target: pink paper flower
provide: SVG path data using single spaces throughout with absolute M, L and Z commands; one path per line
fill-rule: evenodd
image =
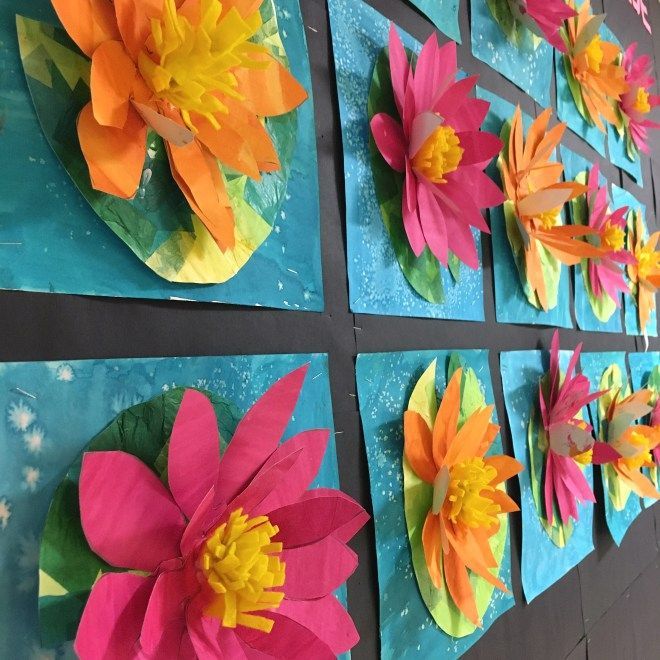
M 648 130 L 660 128 L 660 123 L 646 118 L 656 106 L 660 105 L 660 96 L 650 93 L 655 84 L 652 59 L 646 54 L 635 58 L 638 43 L 634 42 L 624 52 L 622 65 L 625 71 L 625 80 L 628 85 L 628 91 L 622 94 L 619 105 L 623 121 L 623 126 L 636 148 L 646 154 L 650 154 L 650 150 L 647 142 Z
M 578 464 L 602 464 L 618 459 L 620 455 L 605 443 L 594 441 L 592 426 L 579 417 L 580 411 L 587 405 L 601 396 L 603 392 L 589 393 L 590 382 L 583 374 L 574 374 L 582 346 L 578 345 L 571 358 L 563 380 L 559 369 L 559 334 L 555 331 L 551 345 L 549 379 L 546 398 L 543 386 L 539 383 L 539 402 L 543 426 L 547 435 L 548 444 L 544 480 L 544 494 L 546 518 L 551 525 L 554 519 L 553 506 L 557 502 L 562 522 L 567 523 L 570 517 L 578 521 L 577 502 L 596 501 L 590 486 Z
M 83 660 L 107 658 L 235 658 L 296 657 L 331 658 L 350 649 L 359 639 L 352 620 L 332 593 L 357 567 L 357 556 L 345 544 L 369 518 L 360 505 L 336 489 L 307 490 L 321 464 L 330 432 L 309 429 L 279 444 L 297 401 L 307 367 L 303 367 L 276 382 L 253 406 L 239 424 L 224 454 L 220 457 L 217 423 L 212 405 L 199 391 L 186 390 L 172 430 L 168 453 L 168 488 L 138 457 L 119 451 L 85 453 L 80 478 L 80 507 L 83 530 L 91 549 L 111 565 L 138 572 L 105 573 L 94 585 L 77 632 L 74 649 Z
M 567 5 L 564 0 L 512 0 L 522 18 L 524 23 L 526 18 L 530 19 L 536 27 L 533 32 L 539 31 L 552 46 L 563 53 L 567 52 L 566 45 L 560 33 L 564 21 L 576 15 L 575 10 Z
M 596 163 L 589 172 L 587 202 L 589 218 L 588 226 L 598 231 L 597 235 L 588 239 L 592 242 L 599 241 L 599 246 L 609 250 L 599 257 L 590 259 L 588 265 L 588 277 L 593 294 L 597 298 L 607 295 L 620 307 L 620 299 L 619 292 L 628 292 L 629 288 L 624 279 L 623 265 L 635 263 L 635 258 L 625 247 L 626 217 L 629 207 L 622 207 L 610 213 L 608 206 L 607 186 L 599 186 L 599 167 Z
M 436 36 L 432 35 L 423 46 L 414 71 L 394 25 L 390 28 L 389 49 L 391 80 L 399 116 L 395 118 L 385 113 L 376 114 L 371 121 L 372 134 L 380 153 L 391 168 L 405 175 L 402 205 L 403 222 L 408 240 L 415 255 L 419 256 L 427 245 L 436 258 L 447 267 L 449 250 L 471 268 L 478 268 L 478 256 L 470 226 L 489 233 L 480 209 L 501 204 L 504 200 L 502 193 L 483 171 L 492 158 L 499 153 L 503 143 L 496 136 L 479 130 L 489 108 L 489 102 L 467 97 L 477 82 L 477 76 L 457 80 L 456 44 L 452 41 L 439 48 Z

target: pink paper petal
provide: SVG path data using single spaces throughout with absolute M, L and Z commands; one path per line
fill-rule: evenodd
M 437 36 L 432 33 L 423 45 L 418 57 L 415 69 L 415 87 L 417 108 L 421 112 L 431 109 L 434 93 L 440 72 L 436 70 L 436 66 L 438 50 Z
M 331 593 L 348 579 L 358 566 L 358 556 L 342 542 L 332 536 L 328 536 L 318 542 L 292 549 L 285 549 L 282 558 L 286 565 L 286 580 L 284 589 L 287 598 L 296 600 L 321 598 Z
M 220 461 L 219 436 L 216 416 L 213 406 L 208 398 L 196 390 L 186 390 L 173 426 L 168 453 L 168 483 L 173 496 L 187 518 L 191 518 L 203 498 L 213 485 L 217 475 Z
M 404 227 L 410 246 L 416 256 L 420 256 L 424 249 L 426 244 L 422 230 L 417 207 L 417 191 L 418 187 L 416 177 L 408 162 L 407 167 L 406 181 L 403 192 L 402 203 L 402 211 Z
M 160 480 L 147 466 L 134 456 L 120 451 L 84 453 L 80 481 L 80 509 L 82 526 L 89 544 L 93 551 L 113 566 L 154 572 L 160 563 L 179 556 L 179 545 L 185 526 L 183 515 Z
M 309 365 L 306 364 L 280 379 L 265 392 L 246 414 L 240 422 L 221 460 L 215 487 L 214 509 L 218 509 L 222 502 L 228 502 L 244 489 L 247 484 L 277 447 L 294 411 Z
M 620 454 L 611 446 L 604 442 L 596 441 L 593 447 L 592 463 L 596 465 L 601 465 L 613 462 L 621 458 Z
M 219 638 L 222 627 L 218 619 L 209 617 L 203 615 L 200 600 L 202 599 L 196 599 L 191 602 L 186 611 L 187 630 L 189 635 L 198 660 L 216 660 L 219 658 L 225 658 Z M 225 629 L 229 631 L 227 636 L 236 635 L 233 630 Z M 227 643 L 227 637 L 224 642 Z M 235 656 L 226 656 L 230 658 Z
M 285 481 L 277 486 L 261 503 L 256 510 L 256 514 L 267 513 L 272 510 L 298 501 L 316 477 L 324 458 L 329 438 L 329 429 L 303 431 L 280 445 L 266 462 L 259 474 L 288 455 L 302 449 L 303 451 L 288 473 Z
M 461 165 L 466 166 L 489 161 L 495 156 L 499 154 L 502 148 L 502 142 L 498 137 L 490 133 L 478 131 L 467 131 L 456 134 L 464 151 L 461 161 Z
M 596 500 L 589 484 L 584 474 L 573 459 L 569 457 L 560 457 L 558 461 L 559 473 L 562 479 L 574 497 L 583 502 L 595 502 Z
M 400 116 L 403 117 L 403 110 L 406 87 L 408 83 L 410 65 L 403 45 L 394 24 L 390 24 L 389 39 L 389 52 L 390 72 L 395 100 Z
M 448 238 L 448 247 L 462 263 L 475 270 L 479 268 L 479 259 L 474 237 L 469 226 L 460 222 L 450 216 L 451 219 L 447 222 Z
M 74 647 L 77 655 L 84 660 L 104 660 L 108 658 L 131 658 L 137 652 L 140 629 L 145 611 L 154 582 L 153 578 L 126 573 L 110 573 L 101 577 L 95 584 L 84 608 L 76 636 Z
M 420 181 L 418 188 L 418 194 L 419 216 L 425 241 L 433 254 L 444 266 L 447 266 L 448 260 L 448 243 L 446 222 L 441 209 L 431 188 L 431 184 Z
M 451 126 L 458 132 L 471 131 L 475 131 L 480 129 L 488 113 L 490 106 L 490 102 L 480 99 L 468 98 L 466 102 L 461 106 L 461 111 L 451 116 Z
M 401 125 L 391 117 L 385 113 L 378 113 L 372 119 L 370 125 L 372 134 L 377 147 L 384 159 L 391 168 L 398 172 L 404 172 L 406 163 L 405 157 L 406 151 L 406 141 Z
M 553 461 L 553 454 L 551 450 L 548 450 L 546 457 L 544 483 L 544 497 L 546 517 L 549 524 L 552 525 L 554 520 L 553 509 L 554 488 Z
M 278 526 L 280 531 L 277 537 L 288 548 L 294 548 L 316 542 L 330 535 L 334 535 L 341 539 L 340 533 L 343 527 L 357 525 L 355 518 L 360 517 L 363 525 L 369 517 L 364 510 L 358 503 L 339 491 L 325 489 L 321 494 L 275 510 L 268 515 L 272 524 Z
M 464 194 L 468 195 L 470 198 L 479 209 L 497 206 L 504 202 L 504 195 L 498 186 L 483 172 L 477 168 L 472 166 L 460 167 L 454 172 L 447 175 L 447 188 L 457 185 L 460 186 Z
M 432 110 L 440 114 L 444 119 L 458 114 L 457 109 L 463 105 L 474 88 L 478 80 L 478 76 L 471 76 L 456 81 L 442 94 L 434 104 Z

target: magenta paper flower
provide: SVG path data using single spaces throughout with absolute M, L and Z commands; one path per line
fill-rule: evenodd
M 478 257 L 471 227 L 490 232 L 480 209 L 501 204 L 504 200 L 502 192 L 482 171 L 492 158 L 499 153 L 503 143 L 496 136 L 479 130 L 489 108 L 489 102 L 468 97 L 477 82 L 477 75 L 457 80 L 456 44 L 452 41 L 439 48 L 436 36 L 432 35 L 423 46 L 415 68 L 410 64 L 396 29 L 391 25 L 389 41 L 389 57 L 392 86 L 399 116 L 395 118 L 385 113 L 376 114 L 371 120 L 371 130 L 378 150 L 391 168 L 406 175 L 402 199 L 403 223 L 408 240 L 415 255 L 419 257 L 427 244 L 433 255 L 446 267 L 450 251 L 471 268 L 478 268 Z
M 660 105 L 660 96 L 652 94 L 651 91 L 655 84 L 655 79 L 653 75 L 653 64 L 650 56 L 644 55 L 634 58 L 638 44 L 634 42 L 624 52 L 622 64 L 625 71 L 625 80 L 628 85 L 628 90 L 621 97 L 619 104 L 623 122 L 622 128 L 626 130 L 635 147 L 647 155 L 651 153 L 647 142 L 648 130 L 660 128 L 660 123 L 646 118 L 656 106 Z
M 573 17 L 577 14 L 574 9 L 568 6 L 564 0 L 512 0 L 515 8 L 522 18 L 523 22 L 536 33 L 540 32 L 551 45 L 562 53 L 567 53 L 566 45 L 560 33 L 565 20 Z M 534 24 L 528 25 L 528 19 Z
M 588 404 L 601 396 L 602 392 L 590 393 L 590 382 L 585 375 L 574 373 L 583 344 L 577 345 L 562 381 L 559 366 L 559 334 L 555 331 L 551 345 L 549 379 L 546 398 L 542 382 L 539 386 L 539 402 L 543 426 L 546 432 L 548 441 L 544 480 L 544 494 L 546 518 L 549 523 L 553 523 L 553 504 L 557 502 L 562 522 L 567 523 L 570 517 L 577 521 L 579 516 L 576 502 L 596 501 L 590 486 L 578 464 L 602 464 L 618 459 L 620 455 L 605 443 L 595 441 L 592 426 L 579 417 L 580 411 Z
M 353 621 L 332 593 L 357 567 L 357 556 L 345 544 L 369 518 L 360 505 L 339 491 L 330 489 L 307 490 L 323 459 L 329 435 L 328 430 L 308 430 L 278 444 L 296 405 L 306 370 L 306 365 L 275 383 L 245 415 L 221 458 L 215 412 L 209 400 L 198 391 L 186 390 L 169 441 L 167 488 L 156 474 L 135 456 L 119 451 L 84 453 L 80 481 L 80 510 L 83 529 L 91 549 L 112 566 L 136 572 L 106 573 L 96 582 L 84 610 L 75 641 L 75 650 L 82 659 L 205 658 L 331 658 L 350 649 L 359 640 Z
M 629 207 L 622 207 L 611 213 L 608 206 L 607 186 L 599 186 L 599 167 L 596 163 L 589 173 L 587 185 L 588 226 L 598 231 L 597 235 L 589 240 L 600 240 L 600 246 L 607 250 L 601 257 L 589 259 L 588 268 L 589 281 L 593 294 L 597 298 L 607 295 L 620 307 L 620 299 L 619 292 L 628 292 L 629 288 L 624 279 L 623 269 L 624 265 L 635 263 L 635 258 L 625 247 L 626 217 Z

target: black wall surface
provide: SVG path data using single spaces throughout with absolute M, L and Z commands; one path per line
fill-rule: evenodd
M 328 352 L 342 487 L 370 510 L 369 479 L 360 426 L 354 376 L 355 355 L 360 352 L 488 347 L 499 419 L 506 420 L 499 375 L 499 352 L 504 350 L 548 348 L 552 332 L 550 328 L 498 325 L 495 321 L 490 245 L 488 237 L 484 240 L 486 323 L 482 324 L 355 315 L 348 311 L 341 141 L 327 13 L 324 0 L 301 0 L 313 72 L 319 161 L 326 310 L 322 315 L 202 304 L 138 301 L 0 292 L 0 361 L 156 356 Z M 466 654 L 466 658 L 564 658 L 579 659 L 660 658 L 660 504 L 644 512 L 632 526 L 619 549 L 610 539 L 600 503 L 595 513 L 595 551 L 529 606 L 523 603 L 519 572 L 521 533 L 519 517 L 511 516 L 513 589 L 518 604 L 495 623 L 487 634 Z M 354 652 L 354 658 L 377 658 L 379 653 L 378 595 L 373 525 L 369 524 L 353 542 L 362 562 L 349 584 L 349 607 L 363 639 Z M 638 39 L 642 52 L 653 52 L 660 64 L 660 5 L 657 0 L 646 0 L 656 38 L 650 37 L 627 0 L 603 0 L 610 15 L 609 25 L 624 43 Z M 481 84 L 531 113 L 540 109 L 512 84 L 471 56 L 467 0 L 461 0 L 462 45 L 459 49 L 459 64 L 469 73 L 480 73 Z M 629 177 L 601 159 L 602 168 L 609 181 L 626 187 L 647 205 L 650 224 L 655 224 L 656 198 L 660 199 L 660 135 L 654 139 L 654 163 L 644 160 L 645 189 L 639 189 Z M 583 340 L 586 351 L 643 350 L 641 338 L 563 330 L 562 345 L 569 348 Z M 375 8 L 422 41 L 432 32 L 432 25 L 402 0 L 368 0 Z M 597 154 L 569 131 L 564 144 L 593 161 Z M 505 448 L 512 450 L 506 421 L 502 422 Z M 650 349 L 660 350 L 660 342 L 652 339 Z M 601 0 L 593 0 L 594 10 L 601 10 Z M 651 185 L 651 166 L 656 176 Z M 519 497 L 516 483 L 512 495 Z

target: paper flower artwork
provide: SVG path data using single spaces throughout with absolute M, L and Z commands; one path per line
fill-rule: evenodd
M 488 6 L 494 18 L 500 26 L 510 42 L 518 48 L 524 48 L 529 42 L 534 49 L 540 44 L 540 40 L 544 39 L 559 51 L 566 52 L 566 47 L 560 33 L 564 21 L 576 15 L 575 10 L 567 5 L 564 0 L 487 0 Z
M 660 285 L 660 252 L 657 247 L 660 239 L 660 231 L 656 231 L 646 240 L 644 224 L 640 210 L 634 210 L 629 218 L 628 231 L 628 247 L 634 258 L 634 262 L 627 265 L 627 273 L 631 283 L 632 294 L 636 302 L 639 332 L 646 336 L 649 330 L 648 325 L 652 312 L 656 307 L 656 293 Z
M 415 572 L 421 594 L 433 618 L 444 631 L 455 637 L 470 634 L 481 622 L 491 600 L 493 589 L 507 589 L 498 576 L 507 528 L 507 513 L 520 510 L 506 493 L 504 482 L 524 469 L 518 461 L 505 455 L 486 455 L 499 430 L 499 426 L 490 422 L 494 406 L 486 406 L 478 379 L 471 369 L 464 370 L 455 359 L 449 362 L 448 384 L 439 406 L 436 402 L 435 378 L 436 364 L 435 359 L 417 382 L 404 415 L 404 459 L 403 463 L 406 518 Z M 466 628 L 465 620 L 473 625 Z
M 539 383 L 538 406 L 540 421 L 537 413 L 531 416 L 528 432 L 528 442 L 532 468 L 530 476 L 535 504 L 545 530 L 557 546 L 564 547 L 573 532 L 572 518 L 575 522 L 579 519 L 578 502 L 596 502 L 595 496 L 584 474 L 584 467 L 592 463 L 601 464 L 616 459 L 619 455 L 604 443 L 595 441 L 592 426 L 584 420 L 582 412 L 585 407 L 600 396 L 601 392 L 591 393 L 588 377 L 575 372 L 582 345 L 578 345 L 572 355 L 565 373 L 561 373 L 559 365 L 559 334 L 555 330 L 551 346 L 549 371 Z M 544 459 L 543 475 L 534 467 L 539 464 L 535 459 L 540 451 Z
M 561 264 L 576 265 L 583 259 L 598 256 L 602 249 L 580 239 L 596 233 L 591 227 L 562 225 L 562 210 L 564 203 L 585 192 L 587 187 L 574 182 L 561 182 L 563 168 L 561 164 L 550 160 L 563 135 L 566 125 L 561 123 L 547 130 L 551 112 L 549 108 L 534 120 L 524 138 L 521 109 L 517 107 L 510 123 L 506 123 L 502 130 L 504 147 L 498 161 L 506 197 L 504 208 L 507 235 L 527 301 L 536 308 L 546 311 L 555 307 L 557 303 Z
M 233 277 L 270 233 L 273 199 L 284 199 L 296 132 L 296 109 L 308 96 L 287 68 L 286 57 L 278 29 L 273 0 L 215 0 L 165 1 L 51 0 L 68 37 L 57 28 L 18 16 L 17 23 L 23 64 L 40 122 L 48 139 L 67 171 L 97 213 L 146 265 L 167 280 L 176 282 L 219 283 Z
M 631 394 L 627 384 L 624 385 L 621 369 L 614 363 L 602 375 L 600 386 L 605 392 L 598 402 L 598 409 L 601 439 L 618 454 L 618 458 L 610 464 L 603 467 L 603 475 L 608 495 L 612 505 L 616 511 L 624 511 L 631 492 L 640 497 L 660 499 L 660 495 L 651 480 L 641 472 L 641 467 L 651 468 L 655 465 L 652 453 L 660 442 L 660 435 L 657 428 L 635 422 L 649 415 L 652 411 L 653 392 L 649 389 L 641 389 Z
M 599 184 L 600 170 L 597 163 L 590 169 L 587 180 L 587 188 L 586 205 L 579 199 L 573 201 L 573 215 L 575 223 L 587 225 L 596 232 L 586 238 L 590 243 L 602 249 L 601 256 L 581 262 L 582 276 L 589 303 L 596 318 L 603 322 L 607 322 L 621 305 L 621 294 L 629 293 L 629 287 L 624 278 L 624 269 L 625 265 L 634 263 L 635 259 L 625 247 L 627 206 L 611 211 L 609 205 L 607 186 Z M 584 180 L 584 175 L 579 175 L 577 181 Z
M 208 397 L 196 390 L 182 391 L 170 437 L 163 437 L 163 420 L 130 408 L 121 424 L 93 441 L 56 493 L 47 518 L 41 555 L 59 551 L 69 538 L 77 538 L 76 556 L 61 555 L 62 570 L 79 571 L 80 602 L 75 594 L 64 597 L 54 575 L 42 573 L 41 596 L 52 595 L 42 607 L 66 602 L 82 609 L 74 646 L 80 658 L 334 657 L 349 650 L 359 639 L 352 620 L 333 594 L 357 567 L 357 557 L 345 544 L 369 518 L 360 505 L 334 489 L 308 489 L 321 465 L 330 431 L 307 430 L 279 444 L 298 400 L 307 367 L 301 367 L 273 384 L 237 424 L 230 443 L 219 435 L 215 409 Z M 125 428 L 152 428 L 151 435 L 129 448 Z
M 453 41 L 439 47 L 435 34 L 426 41 L 415 65 L 410 61 L 395 27 L 390 26 L 389 49 L 382 52 L 376 67 L 369 97 L 369 114 L 373 139 L 372 168 L 382 216 L 404 274 L 415 290 L 432 302 L 442 302 L 442 292 L 429 295 L 427 283 L 430 271 L 440 263 L 458 277 L 459 261 L 474 269 L 478 268 L 479 256 L 471 228 L 489 233 L 481 209 L 503 203 L 502 193 L 483 171 L 502 146 L 497 136 L 479 130 L 488 110 L 489 103 L 468 96 L 476 84 L 477 76 L 457 79 L 456 45 Z
M 625 136 L 627 157 L 632 161 L 637 159 L 640 151 L 648 155 L 650 151 L 648 144 L 648 130 L 660 128 L 660 123 L 650 120 L 649 115 L 660 103 L 660 97 L 651 93 L 656 81 L 653 72 L 653 60 L 647 54 L 635 57 L 637 46 L 635 41 L 624 51 L 622 64 L 625 72 L 625 79 L 628 89 L 621 96 L 618 106 L 620 117 L 616 127 L 620 135 Z
M 628 88 L 625 72 L 620 63 L 621 51 L 617 44 L 602 40 L 599 34 L 599 30 L 605 18 L 604 14 L 592 16 L 590 0 L 585 0 L 578 9 L 577 17 L 568 19 L 565 32 L 567 51 L 563 58 L 565 70 L 570 90 L 577 109 L 582 117 L 588 124 L 597 126 L 600 131 L 606 132 L 604 121 L 614 126 L 617 122 L 616 105 Z M 575 7 L 573 0 L 569 0 L 569 6 Z

